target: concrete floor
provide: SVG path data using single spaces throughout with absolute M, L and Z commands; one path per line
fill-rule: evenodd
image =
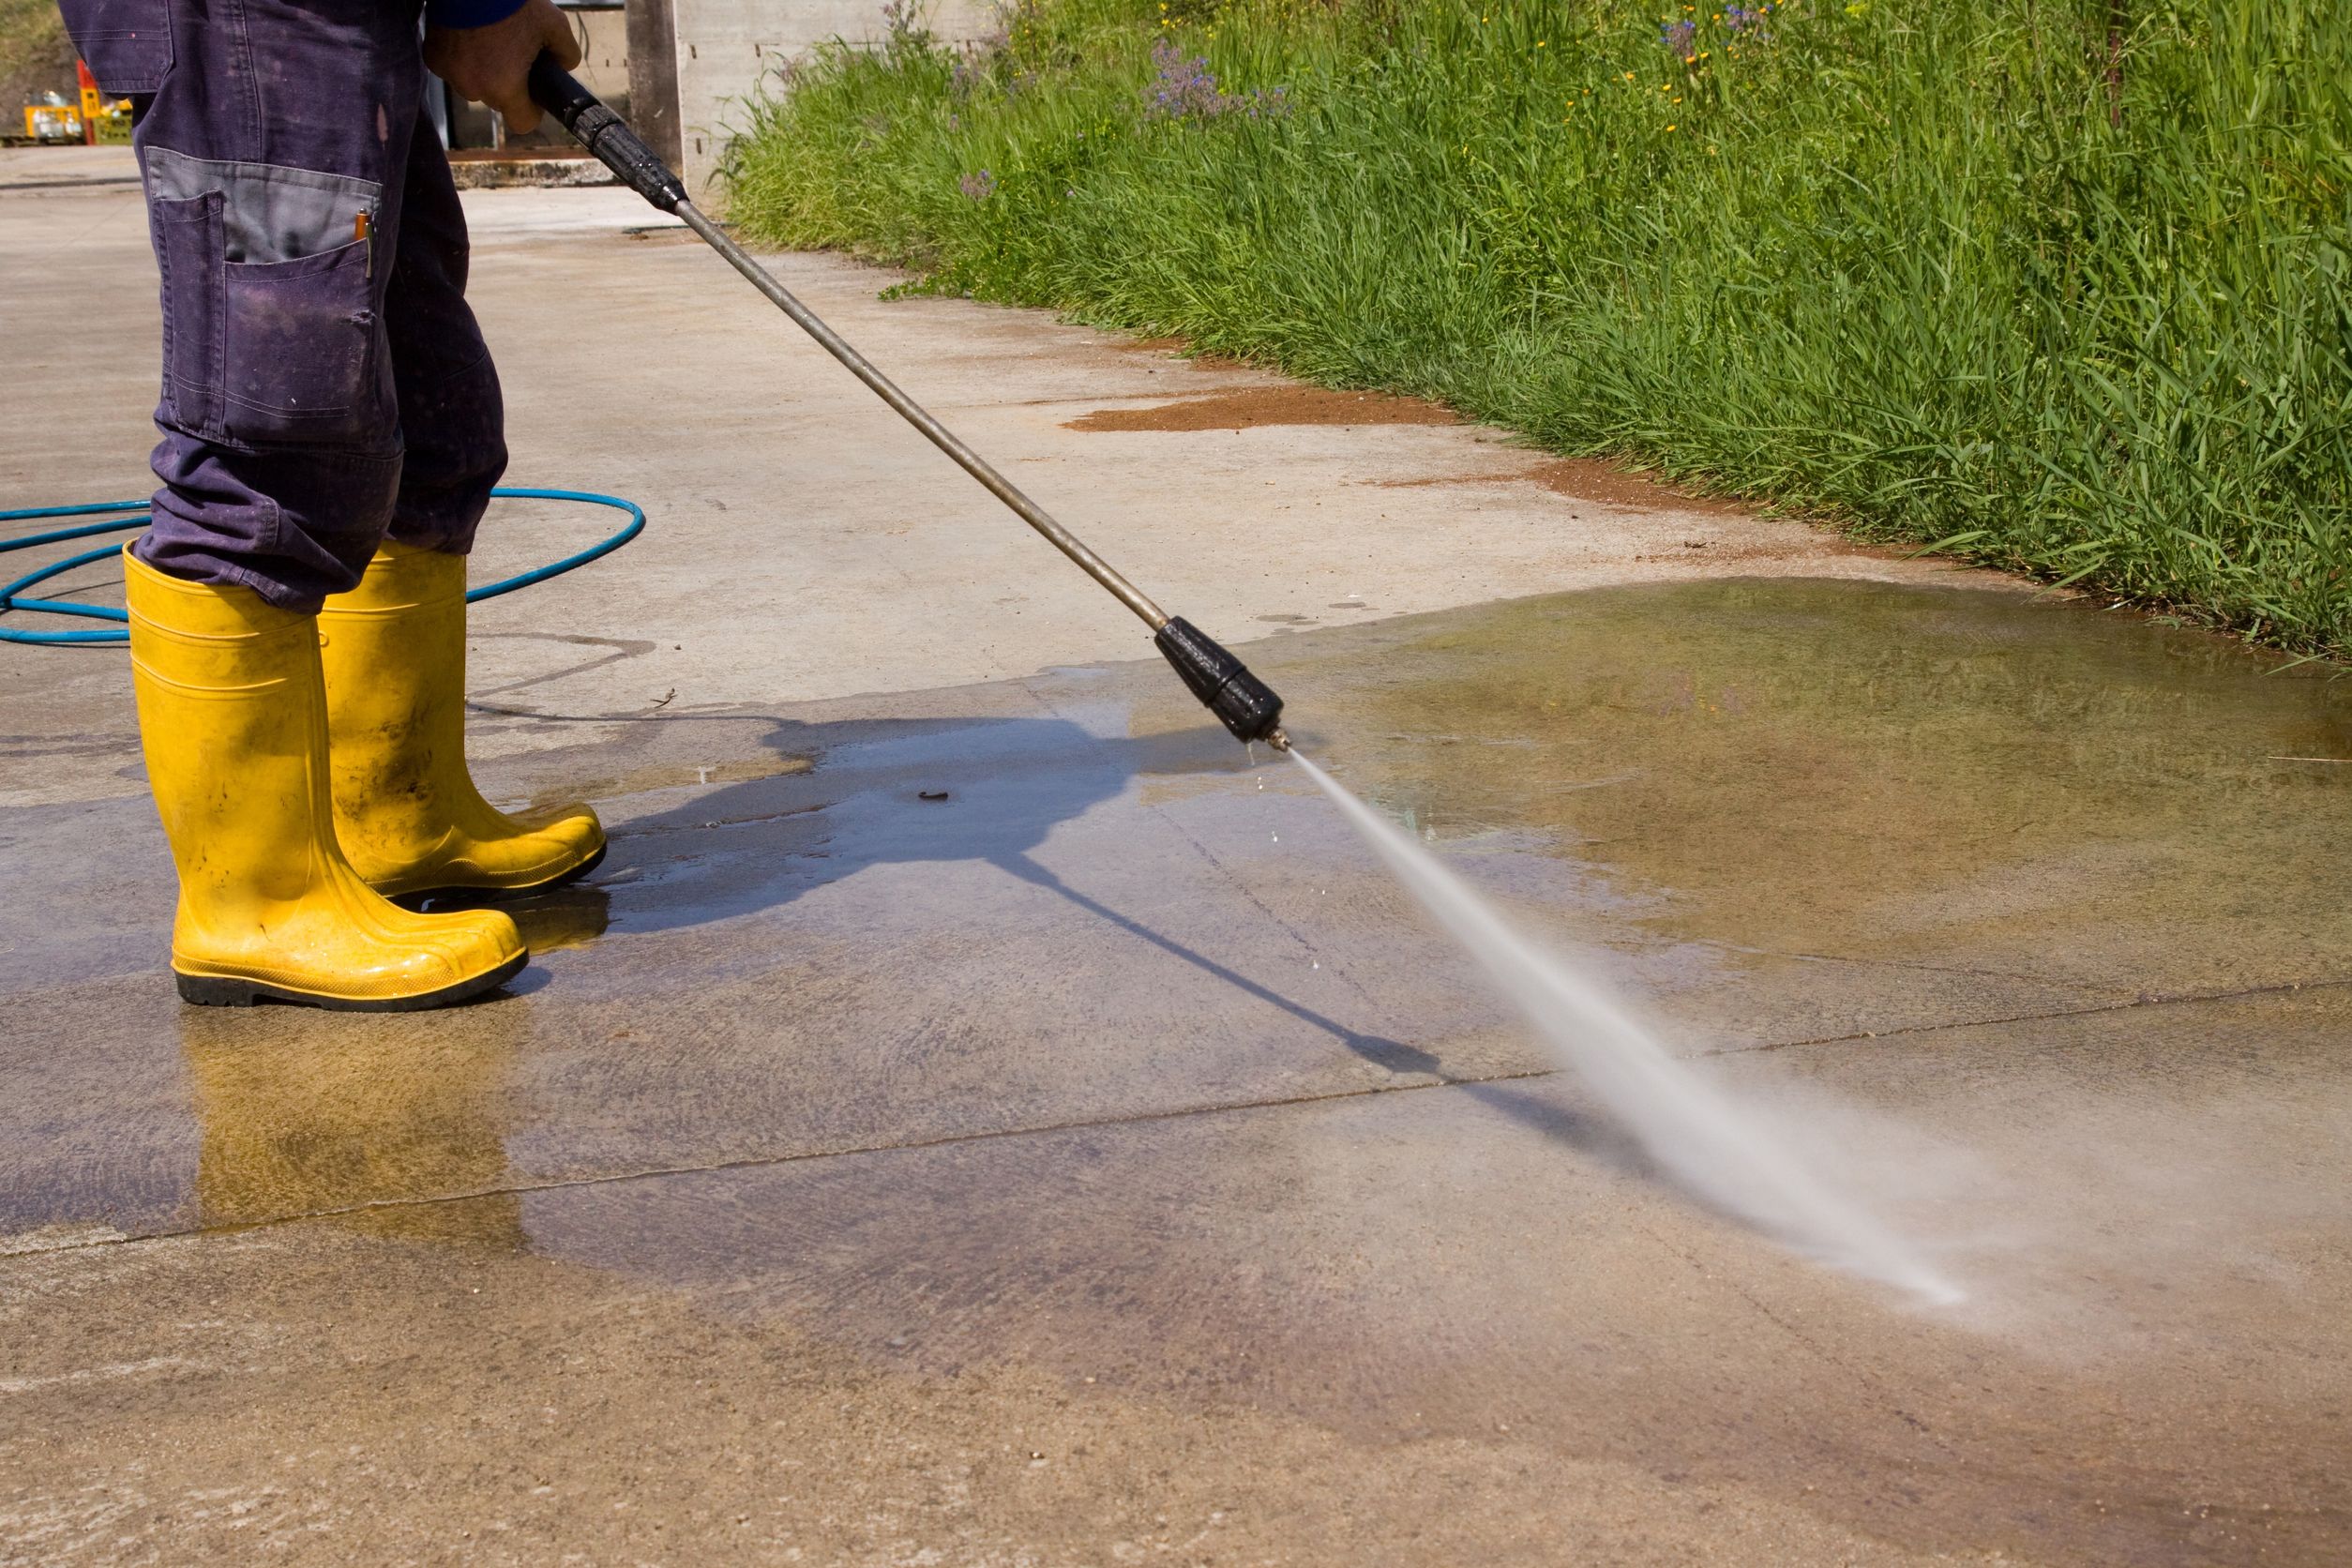
M 1236 641 L 1287 695 L 1302 742 L 1536 928 L 1611 975 L 1689 1055 L 1934 1257 L 1970 1299 L 1934 1312 L 1795 1257 L 1684 1197 L 1546 1060 L 1293 772 L 1212 733 L 1123 617 L 693 248 L 611 191 L 475 192 L 476 296 L 507 377 L 518 482 L 616 490 L 646 504 L 653 527 L 622 556 L 477 611 L 478 769 L 496 798 L 596 797 L 615 847 L 592 882 L 520 911 L 538 959 L 509 995 L 448 1015 L 370 1019 L 181 1009 L 161 972 L 171 875 L 145 796 L 119 651 L 0 651 L 0 1561 L 2339 1562 L 2351 1556 L 2352 1001 L 2349 788 L 2352 758 L 2352 689 L 2218 642 L 1700 504 L 1622 505 L 1476 428 L 1384 421 L 1149 429 L 1172 401 L 1290 397 L 1274 380 L 969 302 L 876 299 L 877 276 L 822 257 L 780 259 L 792 286 L 1168 604 Z M 0 287 L 11 346 L 0 490 L 18 505 L 140 493 L 156 322 L 134 192 L 17 182 L 0 158 Z M 494 515 L 483 567 L 529 565 L 585 541 L 599 519 L 519 504 Z M 593 387 L 629 423 L 584 432 Z

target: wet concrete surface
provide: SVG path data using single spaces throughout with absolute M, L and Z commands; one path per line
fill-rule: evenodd
M 2346 795 L 2352 757 L 2352 685 L 2189 633 L 2022 595 L 1823 580 L 1734 580 L 1602 589 L 1274 637 L 1251 646 L 1307 747 L 1544 934 L 1607 972 L 1699 1063 L 1928 1250 L 1970 1300 L 1930 1313 L 1788 1255 L 1681 1196 L 1540 1055 L 1288 765 L 1233 748 L 1154 663 L 1058 669 L 1024 680 L 623 721 L 507 706 L 510 747 L 482 771 L 499 799 L 596 794 L 614 845 L 595 878 L 523 912 L 539 958 L 508 996 L 424 1018 L 182 1010 L 161 974 L 169 867 L 142 796 L 0 808 L 0 1560 L 213 1559 L 1105 1561 L 2337 1562 L 2352 1552 L 2352 995 Z
M 2291 669 L 2213 637 L 2070 604 L 1928 588 L 1860 591 L 1831 580 L 1731 581 L 1524 601 L 1465 617 L 1367 628 L 1323 655 L 1288 646 L 1261 659 L 1301 692 L 1299 732 L 1315 738 L 1319 712 L 1350 712 L 1353 726 L 1334 742 L 1360 787 L 1440 840 L 1469 850 L 1531 832 L 1605 870 L 1644 907 L 1639 927 L 1756 950 L 1853 958 L 2130 990 L 2134 997 L 2347 977 L 2343 867 L 2352 867 L 2352 685 L 2332 670 Z

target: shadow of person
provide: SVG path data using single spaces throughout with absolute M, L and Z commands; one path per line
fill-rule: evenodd
M 1262 984 L 1075 888 L 1024 853 L 996 862 L 1005 872 L 1053 893 L 1161 950 L 1327 1033 L 1353 1054 L 1399 1077 L 1425 1077 L 1465 1093 L 1545 1136 L 1569 1144 L 1633 1174 L 1655 1177 L 1659 1169 L 1636 1141 L 1613 1123 L 1586 1114 L 1518 1084 L 1492 1079 L 1461 1079 L 1447 1071 L 1440 1056 L 1397 1040 L 1363 1032 L 1304 1004 Z
M 1250 759 L 1220 732 L 1205 730 L 1148 737 L 1105 736 L 1063 718 L 981 718 L 937 721 L 778 722 L 761 743 L 780 758 L 801 764 L 697 794 L 680 806 L 615 823 L 606 862 L 592 882 L 611 896 L 613 925 L 630 933 L 671 929 L 778 907 L 871 867 L 895 863 L 1003 863 L 1041 847 L 1057 826 L 1121 795 L 1138 775 L 1246 771 Z

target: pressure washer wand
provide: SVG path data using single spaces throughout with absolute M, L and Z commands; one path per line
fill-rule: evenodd
M 780 283 L 691 203 L 681 180 L 620 118 L 560 66 L 550 54 L 542 53 L 530 70 L 529 84 L 533 98 L 621 180 L 662 212 L 673 213 L 820 345 L 933 444 L 1146 623 L 1153 630 L 1155 645 L 1199 699 L 1238 738 L 1288 749 L 1289 740 L 1280 727 L 1281 699 L 1230 653 L 1182 618 L 1169 616 L 1060 522 L 901 390 Z

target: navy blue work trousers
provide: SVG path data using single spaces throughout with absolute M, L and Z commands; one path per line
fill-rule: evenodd
M 463 553 L 505 461 L 500 384 L 464 294 L 468 263 L 466 227 L 445 156 L 423 108 L 418 0 L 60 0 L 69 31 L 105 92 L 142 101 L 134 134 L 161 281 L 163 357 L 153 526 L 133 548 L 152 566 L 188 579 L 252 588 L 275 605 L 303 612 L 354 584 L 381 539 Z

